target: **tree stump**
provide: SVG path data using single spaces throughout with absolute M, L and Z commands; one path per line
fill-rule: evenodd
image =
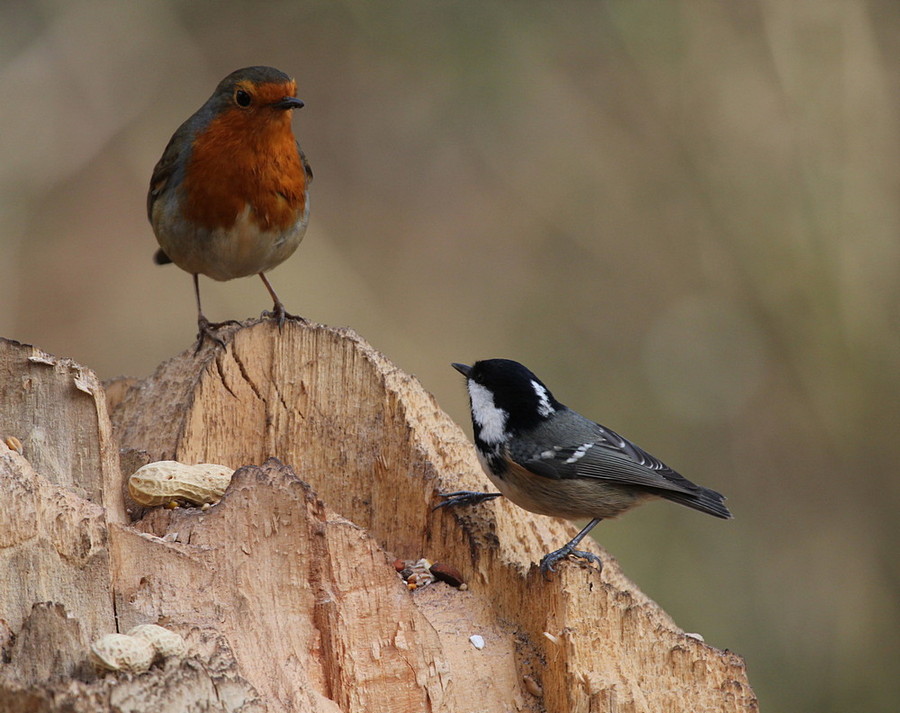
M 270 321 L 251 321 L 228 331 L 225 346 L 186 351 L 161 365 L 150 378 L 101 384 L 87 368 L 8 340 L 0 345 L 0 711 L 293 711 L 315 713 L 390 711 L 504 711 L 595 712 L 756 711 L 742 658 L 686 635 L 622 574 L 615 560 L 603 551 L 603 571 L 570 560 L 547 582 L 534 564 L 576 532 L 572 524 L 530 514 L 502 499 L 469 509 L 433 511 L 437 492 L 484 488 L 487 484 L 468 439 L 413 377 L 403 373 L 351 331 L 289 321 L 280 330 Z M 222 464 L 237 470 L 222 500 L 210 508 L 142 509 L 129 500 L 124 483 L 137 466 L 156 460 Z M 97 673 L 86 663 L 90 640 L 143 623 L 158 623 L 186 636 L 188 657 L 159 664 L 144 674 Z M 424 557 L 459 569 L 469 589 L 460 590 L 439 582 L 411 591 L 392 563 Z

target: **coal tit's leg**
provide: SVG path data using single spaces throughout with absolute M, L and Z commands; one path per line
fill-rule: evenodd
M 581 541 L 601 520 L 601 518 L 595 518 L 588 523 L 574 538 L 561 548 L 546 555 L 542 559 L 540 563 L 540 569 L 545 578 L 549 578 L 549 572 L 555 572 L 554 564 L 570 555 L 572 555 L 596 564 L 602 569 L 602 561 L 598 556 L 591 552 L 576 550 L 575 548 Z

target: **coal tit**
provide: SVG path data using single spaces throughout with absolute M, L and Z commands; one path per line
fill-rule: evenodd
M 603 565 L 595 554 L 574 548 L 602 519 L 614 517 L 649 499 L 664 498 L 723 519 L 732 518 L 721 494 L 693 483 L 614 431 L 587 419 L 560 403 L 538 377 L 519 362 L 503 359 L 480 360 L 472 366 L 456 363 L 451 365 L 466 377 L 476 446 L 482 466 L 499 493 L 460 491 L 439 495 L 445 499 L 438 507 L 476 504 L 504 495 L 521 507 L 534 513 L 571 519 L 591 520 L 567 545 L 542 557 L 539 568 L 546 577 L 555 564 L 570 554 Z

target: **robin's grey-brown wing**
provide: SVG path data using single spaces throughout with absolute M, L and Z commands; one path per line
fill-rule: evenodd
M 313 179 L 313 172 L 306 156 L 300 145 L 299 141 L 295 141 L 297 150 L 306 174 L 308 183 L 311 183 Z
M 171 180 L 177 166 L 181 138 L 186 131 L 186 125 L 182 125 L 171 138 L 159 160 L 153 169 L 147 196 L 147 209 L 148 219 L 153 222 L 153 205 L 167 187 Z

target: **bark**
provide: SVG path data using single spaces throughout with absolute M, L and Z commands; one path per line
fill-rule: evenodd
M 757 707 L 741 658 L 685 635 L 658 606 L 641 593 L 603 550 L 604 570 L 566 561 L 552 581 L 543 581 L 534 563 L 574 534 L 573 524 L 529 514 L 502 500 L 456 512 L 434 510 L 436 492 L 487 487 L 469 440 L 413 377 L 404 374 L 352 332 L 289 321 L 281 331 L 270 322 L 247 323 L 228 333 L 226 349 L 209 347 L 175 356 L 145 380 L 119 380 L 103 388 L 88 369 L 12 341 L 0 342 L 0 441 L 14 435 L 23 443 L 22 454 L 0 443 L 0 710 L 45 711 L 354 711 L 653 711 L 754 711 Z M 238 469 L 222 501 L 210 508 L 146 509 L 129 502 L 123 486 L 128 475 L 145 462 L 165 459 L 222 464 Z M 155 665 L 147 674 L 97 673 L 87 664 L 88 643 L 96 637 L 151 621 L 184 634 L 190 646 L 187 658 Z M 422 558 L 455 566 L 465 576 L 466 591 L 439 582 L 411 592 L 395 571 L 393 560 Z M 473 646 L 472 635 L 482 636 L 484 648 Z

